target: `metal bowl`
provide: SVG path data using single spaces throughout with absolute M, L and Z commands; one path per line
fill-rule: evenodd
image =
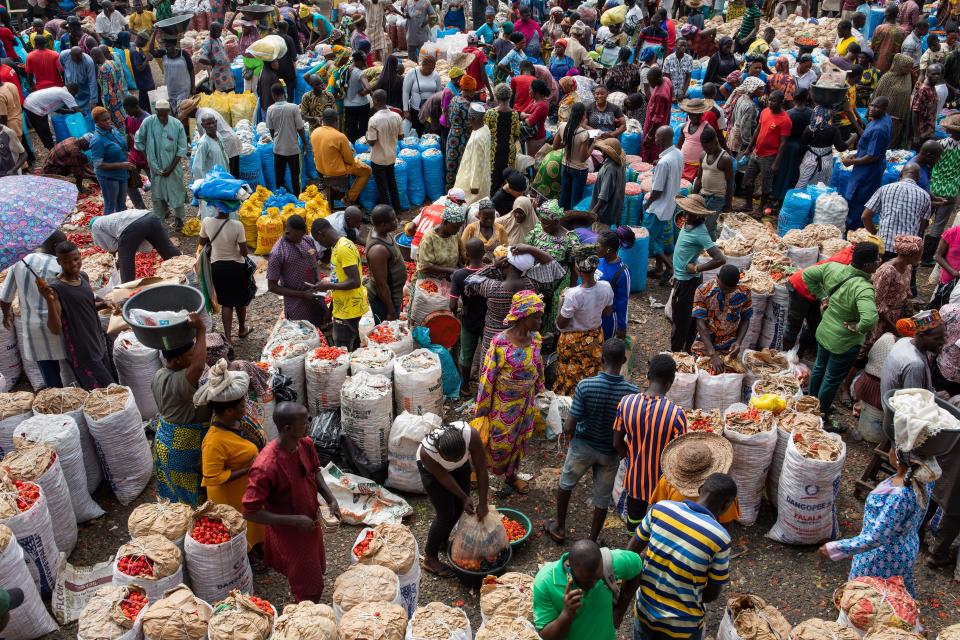
M 960 430 L 945 430 L 929 438 L 921 445 L 910 452 L 920 457 L 940 457 L 949 454 L 960 442 Z M 882 427 L 887 437 L 891 442 L 895 442 L 894 425 L 894 417 L 895 411 L 888 401 L 898 389 L 891 389 L 882 396 L 883 412 L 883 418 Z M 958 419 L 960 419 L 960 410 L 938 397 L 934 398 L 939 407 L 945 410 Z
M 260 4 L 251 5 L 238 7 L 238 9 L 245 19 L 254 22 L 258 22 L 265 19 L 268 24 L 272 24 L 275 15 L 273 6 Z
M 129 315 L 130 309 L 141 309 L 149 311 L 179 311 L 184 310 L 194 313 L 200 313 L 204 306 L 204 298 L 200 291 L 194 287 L 177 284 L 151 286 L 130 297 L 123 306 L 122 313 L 123 317 L 139 341 L 147 347 L 163 350 L 172 350 L 191 343 L 196 338 L 196 330 L 185 321 L 165 326 L 147 327 L 136 324 Z
M 174 16 L 157 22 L 154 26 L 166 34 L 172 36 L 180 36 L 188 30 L 190 22 L 193 16 L 188 14 Z
M 836 108 L 843 104 L 846 99 L 847 91 L 847 87 L 836 87 L 820 86 L 813 83 L 811 90 L 813 99 L 817 104 L 825 107 Z

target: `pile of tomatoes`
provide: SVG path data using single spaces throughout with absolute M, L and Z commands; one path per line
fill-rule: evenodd
M 117 565 L 118 570 L 123 574 L 136 577 L 137 576 L 154 577 L 154 571 L 153 562 L 145 556 L 139 555 L 134 556 L 124 556 L 119 559 Z
M 336 360 L 347 352 L 344 348 L 326 346 L 322 346 L 314 350 L 314 358 L 321 360 Z
M 274 610 L 268 601 L 265 600 L 256 596 L 248 596 L 251 601 L 260 609 L 266 613 L 272 616 L 274 615 Z
M 368 336 L 368 340 L 380 344 L 389 344 L 397 341 L 399 337 L 391 326 L 384 324 L 380 324 L 373 329 Z
M 198 543 L 216 545 L 229 541 L 232 537 L 225 525 L 221 521 L 202 516 L 196 519 L 194 528 L 191 534 L 192 539 Z
M 142 609 L 146 606 L 148 602 L 146 596 L 138 591 L 132 590 L 125 599 L 121 601 L 119 605 L 122 613 L 129 620 L 134 621 L 137 617 Z
M 523 537 L 527 535 L 527 531 L 522 524 L 512 519 L 505 516 L 501 516 L 503 525 L 506 531 L 509 542 L 515 542 L 522 539 Z
M 373 530 L 369 530 L 361 540 L 354 546 L 353 551 L 354 554 L 358 559 L 364 556 L 368 550 L 371 542 L 375 535 Z
M 20 512 L 26 512 L 36 503 L 40 495 L 39 486 L 32 482 L 14 481 L 17 492 L 16 505 Z
M 439 292 L 439 288 L 435 281 L 430 280 L 426 280 L 419 283 L 418 287 L 422 290 L 429 293 L 435 294 Z

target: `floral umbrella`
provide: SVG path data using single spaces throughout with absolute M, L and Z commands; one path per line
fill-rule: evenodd
M 6 269 L 30 253 L 46 240 L 75 208 L 78 196 L 78 189 L 73 183 L 58 179 L 28 175 L 0 177 L 0 247 L 0 270 Z

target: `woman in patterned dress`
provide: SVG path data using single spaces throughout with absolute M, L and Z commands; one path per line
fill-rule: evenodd
M 538 210 L 539 221 L 526 239 L 526 243 L 549 254 L 564 270 L 563 276 L 546 283 L 540 283 L 537 288 L 546 302 L 543 325 L 548 332 L 552 332 L 559 307 L 559 294 L 567 280 L 567 275 L 571 273 L 570 268 L 573 262 L 573 251 L 580 243 L 579 236 L 563 227 L 560 222 L 565 213 L 556 200 L 548 200 Z
M 126 115 L 123 102 L 127 94 L 127 87 L 123 72 L 110 53 L 105 54 L 104 48 L 94 49 L 92 57 L 97 66 L 97 76 L 102 106 L 107 109 L 116 128 L 123 131 L 125 127 Z
M 517 151 L 517 145 L 520 134 L 520 118 L 518 113 L 512 109 L 510 103 L 512 92 L 508 84 L 501 83 L 494 88 L 493 92 L 497 102 L 497 107 L 486 110 L 485 121 L 491 133 L 492 145 L 490 156 L 491 170 L 491 185 L 502 185 L 504 169 L 515 166 Z
M 493 339 L 485 356 L 472 426 L 481 434 L 486 450 L 490 473 L 504 477 L 507 487 L 522 494 L 529 493 L 528 483 L 516 477 L 520 463 L 525 455 L 527 442 L 542 421 L 541 415 L 535 404 L 535 396 L 544 390 L 544 372 L 540 351 L 542 340 L 538 330 L 543 317 L 544 305 L 542 298 L 530 289 L 514 294 L 510 311 L 503 322 L 509 326 Z
M 477 85 L 476 80 L 470 76 L 464 75 L 459 82 L 460 94 L 453 97 L 449 104 L 447 112 L 447 121 L 449 125 L 449 131 L 446 142 L 446 190 L 453 188 L 459 166 L 470 132 L 468 121 L 470 103 L 476 95 Z
M 531 185 L 532 189 L 547 198 L 557 198 L 560 193 L 560 176 L 562 165 L 562 160 L 564 149 L 561 148 L 547 153 L 543 158 L 538 168 Z

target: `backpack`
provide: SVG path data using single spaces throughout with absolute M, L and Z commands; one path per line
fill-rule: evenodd
M 613 564 L 613 559 L 611 550 L 607 547 L 602 547 L 601 552 L 603 567 L 603 580 L 605 584 L 610 590 L 613 596 L 613 602 L 618 603 L 620 596 L 620 585 L 615 576 Z

